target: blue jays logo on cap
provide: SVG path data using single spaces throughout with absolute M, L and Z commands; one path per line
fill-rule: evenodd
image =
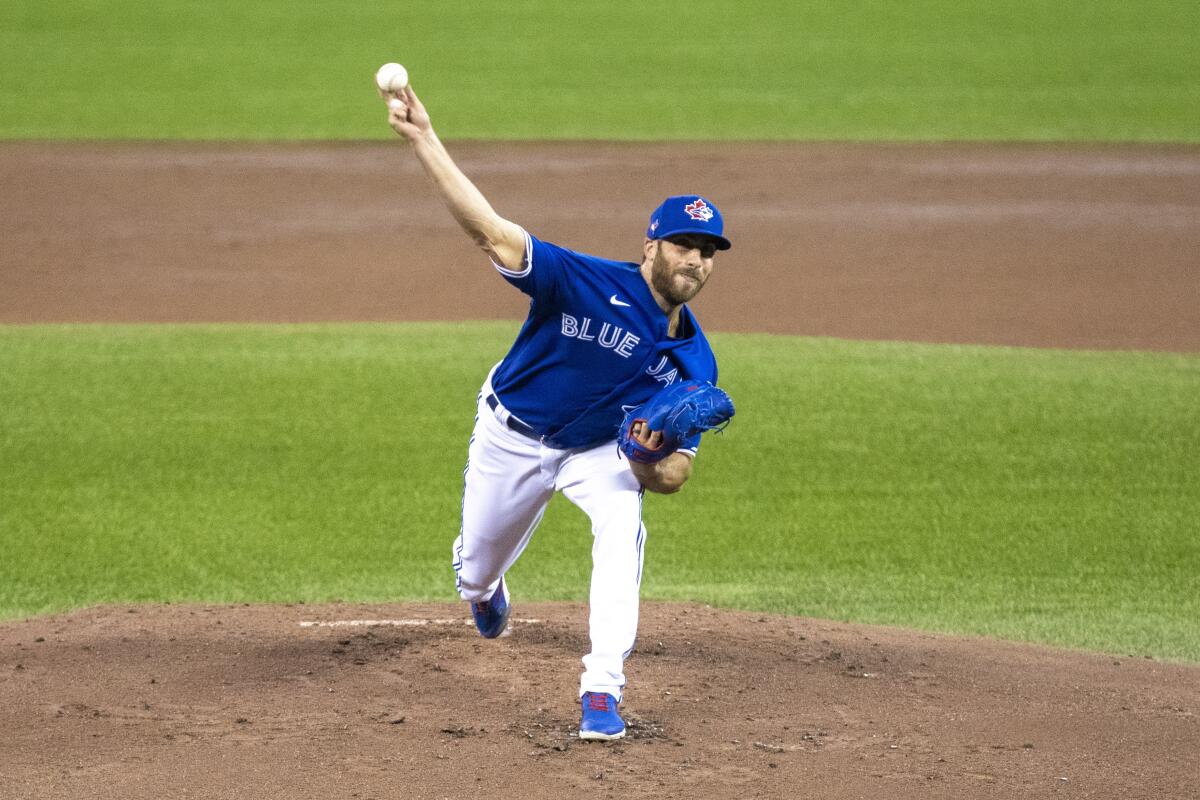
M 714 215 L 712 208 L 708 206 L 702 198 L 697 198 L 694 202 L 689 204 L 684 207 L 684 212 L 693 219 L 706 222 L 712 219 Z
M 718 209 L 705 198 L 695 195 L 670 196 L 652 213 L 646 235 L 649 239 L 663 239 L 679 234 L 690 233 L 708 235 L 717 241 L 717 249 L 724 250 L 730 249 L 732 243 L 723 236 L 723 219 Z

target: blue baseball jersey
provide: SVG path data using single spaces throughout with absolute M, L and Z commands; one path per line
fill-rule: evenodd
M 615 438 L 626 410 L 646 401 L 660 389 L 679 380 L 717 381 L 717 361 L 696 319 L 686 305 L 682 306 L 676 337 L 668 336 L 668 321 L 635 263 L 609 260 L 565 249 L 526 234 L 526 255 L 518 272 L 495 265 L 504 278 L 531 297 L 530 312 L 508 354 L 492 374 L 492 389 L 510 413 L 542 435 L 546 445 L 561 449 L 587 448 Z M 679 449 L 694 453 L 700 437 L 696 436 Z

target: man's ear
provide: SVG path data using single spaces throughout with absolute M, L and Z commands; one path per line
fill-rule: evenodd
M 657 240 L 646 238 L 644 241 L 643 251 L 644 259 L 648 261 L 653 259 L 656 251 Z

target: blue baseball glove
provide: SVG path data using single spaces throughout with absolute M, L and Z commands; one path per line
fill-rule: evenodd
M 618 437 L 618 448 L 632 461 L 647 464 L 656 463 L 677 450 L 687 439 L 708 430 L 723 429 L 735 412 L 733 403 L 728 394 L 711 383 L 698 381 L 684 381 L 665 387 L 643 404 L 626 413 Z

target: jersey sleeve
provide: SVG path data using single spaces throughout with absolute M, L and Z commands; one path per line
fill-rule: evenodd
M 561 294 L 569 267 L 571 253 L 563 248 L 540 240 L 525 232 L 526 247 L 521 269 L 514 271 L 492 261 L 494 268 L 510 283 L 539 303 L 549 305 Z

